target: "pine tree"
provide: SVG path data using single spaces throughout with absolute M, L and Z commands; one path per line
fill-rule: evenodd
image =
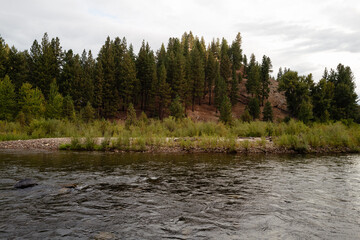
M 191 52 L 191 76 L 192 90 L 191 88 L 192 96 L 192 111 L 194 111 L 195 100 L 198 99 L 200 104 L 201 97 L 203 96 L 204 77 L 205 79 L 203 60 L 202 62 L 202 57 L 198 48 L 194 48 Z
M 15 87 L 12 83 L 9 77 L 9 76 L 6 75 L 4 79 L 0 80 L 0 120 L 9 120 L 7 121 L 13 120 L 16 110 L 16 98 Z
M 258 119 L 260 115 L 260 107 L 258 98 L 254 97 L 255 98 L 251 98 L 248 104 L 249 111 L 250 115 L 254 118 L 252 119 Z
M 299 107 L 299 111 L 298 116 L 299 120 L 303 121 L 306 125 L 313 117 L 313 111 L 312 113 L 313 107 L 310 101 L 311 100 L 307 100 L 303 99 Z
M 233 68 L 236 70 L 240 70 L 242 59 L 242 52 L 241 45 L 242 41 L 240 33 L 238 33 L 236 37 L 235 41 L 232 42 L 231 51 L 231 57 Z
M 164 44 L 162 42 L 162 46 L 161 44 L 160 50 L 157 51 L 157 70 L 159 71 L 161 65 L 164 64 L 165 67 L 167 63 L 167 55 Z
M 173 75 L 173 87 L 170 86 L 171 90 L 171 95 L 174 99 L 177 95 L 181 95 L 182 92 L 188 91 L 189 88 L 187 79 L 185 77 L 185 60 L 184 56 L 180 53 L 177 53 L 175 57 L 175 61 Z
M 174 52 L 173 51 L 169 51 L 166 60 L 166 65 L 167 75 L 166 77 L 170 87 L 172 91 L 171 94 L 173 96 L 177 96 L 175 95 L 179 93 L 180 86 L 180 82 L 178 82 L 182 79 L 176 78 L 175 78 L 177 66 L 177 60 Z M 160 71 L 160 69 L 162 65 L 166 66 L 165 65 L 164 63 L 159 63 L 158 61 L 158 74 Z
M 48 98 L 51 83 L 53 79 L 59 79 L 62 59 L 62 52 L 59 39 L 57 38 L 50 41 L 47 33 L 45 33 L 41 41 L 41 45 L 35 40 L 30 50 L 30 71 L 29 78 L 30 82 L 34 87 L 38 87 L 43 93 L 46 98 Z
M 56 38 L 52 38 L 50 43 L 51 55 L 51 69 L 52 79 L 54 79 L 54 77 L 57 81 L 60 77 L 61 67 L 63 57 L 63 53 L 59 38 L 57 36 Z
M 249 95 L 250 93 L 252 97 L 256 96 L 257 97 L 259 95 L 260 91 L 260 67 L 256 61 L 255 58 L 254 54 L 251 55 L 251 60 L 248 69 L 248 79 L 245 85 L 246 85 L 246 88 Z
M 116 37 L 111 43 L 111 48 L 114 64 L 113 63 L 114 70 L 113 68 L 114 80 L 115 87 L 117 95 L 117 96 L 114 100 L 118 102 L 118 108 L 119 106 L 120 108 L 122 104 L 123 110 L 125 106 L 124 102 L 119 101 L 122 99 L 123 100 L 121 95 L 123 95 L 121 93 L 125 85 L 123 76 L 124 70 L 123 72 L 123 67 L 124 55 L 127 50 L 127 45 L 126 40 L 124 37 L 122 42 L 119 37 Z M 117 97 L 121 98 L 119 100 Z
M 185 57 L 183 52 L 185 47 L 181 45 L 186 43 L 181 43 L 179 39 L 175 38 L 170 38 L 168 44 L 165 63 L 165 67 L 167 71 L 167 81 L 169 84 L 171 89 L 171 93 L 172 99 L 179 95 L 183 91 L 182 87 L 182 83 L 184 82 L 186 68 L 185 65 Z M 158 57 L 158 69 L 161 65 L 162 60 L 164 53 L 164 49 L 161 49 L 160 52 L 161 56 Z M 188 50 L 186 52 L 186 56 L 190 56 Z
M 136 77 L 136 68 L 134 60 L 133 62 L 129 53 L 125 53 L 122 60 L 121 65 L 121 79 L 122 84 L 119 90 L 120 96 L 122 98 L 123 104 L 123 109 L 128 106 L 130 102 L 135 102 L 136 96 L 138 92 L 139 83 L 137 78 Z
M 137 61 L 136 60 L 135 54 L 134 53 L 133 46 L 134 45 L 130 44 L 128 49 L 128 53 L 133 62 Z
M 243 64 L 244 68 L 243 69 L 243 76 L 246 77 L 247 77 L 248 71 L 248 64 L 247 57 L 244 53 L 243 60 Z
M 62 114 L 64 118 L 66 118 L 70 120 L 74 120 L 75 118 L 75 111 L 73 101 L 70 95 L 68 95 L 64 97 L 63 104 L 63 110 Z
M 220 51 L 220 60 L 222 60 L 226 55 L 228 56 L 230 55 L 229 52 L 230 54 L 229 50 L 229 46 L 226 39 L 224 38 L 222 38 L 220 49 L 221 53 Z
M 104 79 L 103 86 L 102 91 L 103 89 L 102 101 L 103 107 L 103 111 L 102 113 L 105 118 L 110 118 L 115 117 L 119 106 L 119 99 L 118 92 L 116 87 L 115 72 L 115 68 L 114 51 L 113 49 L 114 45 L 108 36 L 99 53 L 98 58 L 98 62 L 101 61 L 103 72 Z
M 71 49 L 65 52 L 65 56 L 63 62 L 63 68 L 60 77 L 60 81 L 58 81 L 59 87 L 59 91 L 63 96 L 70 95 L 73 100 L 75 105 L 80 109 L 84 104 L 84 98 L 86 99 L 88 95 L 91 95 L 91 93 L 86 93 L 84 90 L 85 86 L 84 85 L 85 83 L 83 77 L 83 70 L 81 64 L 80 56 L 77 54 L 74 55 Z
M 230 59 L 229 55 L 231 55 L 227 41 L 223 38 L 222 41 L 221 46 L 221 50 L 220 69 L 220 74 L 221 76 L 228 85 L 229 82 L 230 77 L 231 79 L 231 68 L 232 68 Z
M 16 48 L 15 47 L 11 47 L 7 54 L 7 56 L 6 63 L 4 60 L 5 71 L 6 73 L 10 78 L 12 82 L 15 86 L 15 90 L 18 91 L 23 83 L 27 81 L 29 76 L 29 69 L 27 52 L 18 52 Z
M 40 75 L 36 82 L 38 82 L 38 86 L 37 84 L 36 87 L 39 87 L 42 92 L 45 93 L 46 98 L 47 97 L 49 89 L 50 84 L 52 80 L 55 76 L 54 77 L 51 73 L 52 68 L 51 64 L 52 62 L 53 54 L 50 47 L 50 43 L 47 32 L 45 33 L 42 39 L 41 44 L 41 52 L 40 63 L 42 63 L 38 66 L 40 69 Z
M 226 96 L 225 95 L 221 104 L 220 111 L 220 116 L 219 120 L 224 123 L 227 124 L 231 124 L 232 122 L 232 107 L 229 98 Z
M 317 120 L 322 122 L 326 122 L 329 120 L 330 116 L 331 106 L 334 95 L 334 88 L 335 88 L 333 83 L 328 81 L 324 78 L 318 82 L 311 90 L 311 95 L 313 106 L 313 110 L 314 116 Z
M 241 84 L 243 80 L 242 74 L 240 73 L 239 72 L 238 79 L 238 83 Z
M 206 64 L 205 75 L 206 83 L 209 95 L 209 105 L 211 105 L 212 93 L 212 89 L 215 82 L 216 78 L 219 73 L 219 65 L 215 58 L 213 53 L 211 52 L 213 51 L 209 51 L 208 59 Z
M 163 63 L 160 67 L 158 75 L 157 94 L 158 115 L 161 119 L 163 119 L 165 111 L 163 110 L 167 109 L 170 103 L 171 99 L 171 94 L 170 96 L 171 90 L 169 85 L 166 81 L 166 70 L 164 65 Z
M 0 35 L 0 79 L 5 77 L 6 69 L 6 65 L 5 65 L 7 57 L 7 52 L 6 50 L 8 47 L 3 38 L 2 39 Z
M 148 103 L 151 102 L 150 95 L 151 97 L 151 93 L 150 91 L 153 84 L 156 80 L 156 69 L 155 58 L 153 53 L 154 52 L 150 50 L 150 48 L 147 42 L 147 44 L 143 41 L 142 45 L 139 52 L 138 57 L 136 61 L 137 77 L 138 80 L 139 78 L 140 86 L 141 109 L 145 111 L 148 107 Z
M 218 74 L 215 84 L 215 101 L 216 109 L 219 110 L 220 108 L 224 97 L 227 96 L 226 89 L 226 84 L 223 78 L 219 75 Z
M 189 105 L 191 105 L 192 99 L 192 86 L 191 67 L 191 57 L 189 52 L 188 54 L 184 56 L 185 61 L 184 64 L 184 75 L 185 75 L 181 84 L 179 95 L 183 102 L 184 103 L 185 113 L 186 115 L 186 110 Z
M 273 70 L 271 70 L 272 67 L 270 58 L 264 55 L 262 61 L 262 63 L 260 71 L 261 71 L 260 76 L 260 91 L 261 103 L 262 107 L 264 104 L 264 100 L 265 100 L 269 97 L 270 87 L 269 89 L 270 81 L 270 77 L 269 73 Z
M 339 64 L 335 70 L 331 70 L 328 77 L 329 81 L 333 83 L 335 88 L 334 91 L 334 96 L 332 102 L 331 115 L 335 120 L 355 118 L 356 112 L 356 105 L 357 95 L 355 92 L 355 88 L 354 77 L 350 67 Z
M 36 86 L 38 79 L 40 79 L 42 73 L 41 72 L 41 58 L 42 52 L 41 54 L 41 49 L 40 45 L 37 40 L 34 40 L 34 41 L 30 49 L 29 60 L 28 58 L 29 66 L 29 81 L 27 81 L 35 86 Z
M 263 121 L 271 121 L 272 123 L 273 119 L 273 112 L 271 104 L 268 100 L 265 104 L 263 111 Z
M 222 76 L 226 83 L 228 83 L 230 78 L 231 78 L 231 63 L 229 58 L 227 54 L 224 54 L 220 62 L 220 75 Z
M 102 66 L 101 62 L 97 62 L 96 65 L 94 83 L 94 96 L 93 103 L 92 105 L 94 106 L 97 118 L 103 116 L 102 111 L 103 113 L 103 101 L 102 103 L 103 96 L 103 85 L 104 79 Z
M 80 90 L 81 98 L 81 107 L 84 107 L 87 102 L 93 102 L 94 94 L 94 82 L 93 82 L 95 71 L 95 61 L 90 50 L 88 53 L 84 50 L 81 57 L 81 66 L 82 70 L 81 77 L 82 80 L 80 85 L 81 87 L 81 92 Z
M 231 104 L 234 105 L 237 103 L 238 97 L 238 93 L 239 89 L 238 86 L 238 82 L 237 75 L 235 69 L 233 71 L 233 75 L 231 83 L 231 87 L 230 94 Z
M 210 45 L 210 52 L 212 52 L 215 59 L 220 60 L 221 56 L 221 52 L 220 41 L 218 38 L 215 42 L 215 39 L 213 39 Z

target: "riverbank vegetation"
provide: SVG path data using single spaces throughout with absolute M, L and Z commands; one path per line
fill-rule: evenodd
M 234 120 L 231 126 L 218 122 L 195 122 L 187 118 L 179 120 L 171 117 L 161 121 L 143 117 L 135 120 L 130 124 L 125 121 L 115 121 L 97 120 L 89 122 L 73 122 L 65 120 L 34 120 L 28 126 L 15 122 L 0 121 L 0 140 L 68 137 L 72 138 L 71 144 L 62 145 L 60 149 L 85 150 L 103 150 L 112 151 L 116 150 L 127 151 L 145 151 L 150 149 L 173 148 L 184 150 L 196 149 L 201 151 L 224 152 L 246 151 L 252 148 L 256 148 L 260 151 L 269 152 L 285 151 L 306 152 L 335 152 L 339 151 L 356 152 L 360 150 L 360 126 L 350 121 L 322 123 L 314 123 L 307 125 L 300 121 L 291 120 L 287 122 L 276 123 L 259 121 L 245 122 L 238 120 Z

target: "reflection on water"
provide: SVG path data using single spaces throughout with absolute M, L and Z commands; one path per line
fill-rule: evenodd
M 130 154 L 9 151 L 0 151 L 0 239 L 24 238 L 28 239 L 93 238 L 97 236 L 112 237 L 118 239 L 299 239 L 309 238 L 336 239 L 357 239 L 360 233 L 360 155 L 326 156 L 303 156 L 299 155 L 285 156 L 249 156 L 214 154 L 179 155 L 173 154 L 154 155 L 150 154 Z M 40 184 L 27 189 L 13 189 L 13 185 L 22 178 L 32 178 Z M 78 183 L 77 189 L 63 189 L 62 184 Z

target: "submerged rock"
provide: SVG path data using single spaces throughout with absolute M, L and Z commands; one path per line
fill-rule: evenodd
M 71 183 L 73 184 L 66 184 L 62 185 L 62 188 L 65 188 L 72 189 L 77 187 L 77 184 L 75 183 Z
M 108 232 L 101 232 L 99 233 L 93 237 L 97 240 L 108 240 L 116 238 L 114 237 L 116 236 L 112 233 Z
M 38 185 L 34 180 L 30 179 L 23 179 L 21 180 L 14 185 L 14 188 L 20 188 L 20 189 L 32 187 L 36 185 Z
M 71 189 L 67 188 L 61 188 L 58 193 L 60 194 L 64 194 L 72 192 L 71 191 Z

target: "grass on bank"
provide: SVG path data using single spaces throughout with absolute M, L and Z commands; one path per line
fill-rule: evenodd
M 61 146 L 62 149 L 85 150 L 111 150 L 115 149 L 127 151 L 143 151 L 150 147 L 154 148 L 165 147 L 179 147 L 185 149 L 199 148 L 207 150 L 226 149 L 230 152 L 240 148 L 249 149 L 255 145 L 260 148 L 265 148 L 266 144 L 265 137 L 272 137 L 273 141 L 276 146 L 294 150 L 300 152 L 307 152 L 313 149 L 347 149 L 351 151 L 359 151 L 360 141 L 360 126 L 356 124 L 345 124 L 341 122 L 327 123 L 314 123 L 308 126 L 299 121 L 291 120 L 287 122 L 276 123 L 256 121 L 250 122 L 235 121 L 231 127 L 221 123 L 211 122 L 194 122 L 189 119 L 178 121 L 172 118 L 167 118 L 162 121 L 152 119 L 144 121 L 137 121 L 135 125 L 127 126 L 124 121 L 115 121 L 97 120 L 90 122 L 44 119 L 33 120 L 27 127 L 15 122 L 0 121 L 0 141 L 23 139 L 28 139 L 58 137 L 72 137 L 71 144 Z M 242 137 L 261 137 L 260 141 L 256 142 L 248 141 L 237 141 Z M 103 141 L 96 141 L 100 136 Z

